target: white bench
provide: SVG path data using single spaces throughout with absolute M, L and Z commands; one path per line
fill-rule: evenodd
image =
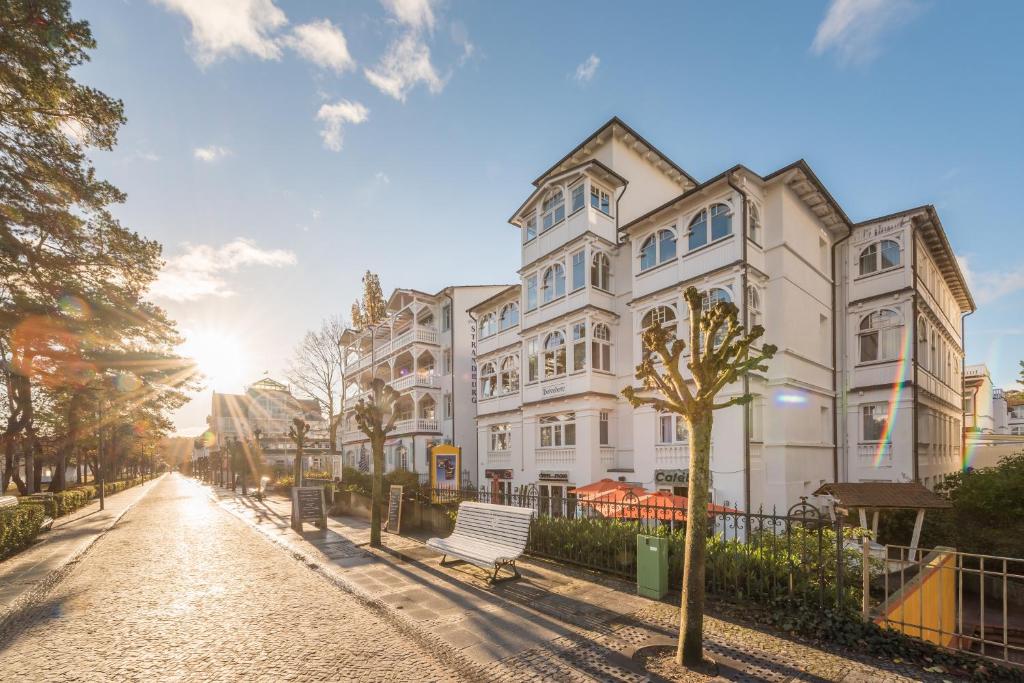
M 472 502 L 462 502 L 459 506 L 454 532 L 447 538 L 430 538 L 425 545 L 442 553 L 442 566 L 449 555 L 460 560 L 494 572 L 490 579 L 491 583 L 498 582 L 498 571 L 502 566 L 511 568 L 514 576 L 504 577 L 501 581 L 521 577 L 514 563 L 523 553 L 528 541 L 530 526 L 535 511 L 527 508 Z
M 0 509 L 9 507 L 13 507 L 17 506 L 18 502 L 18 498 L 14 496 L 5 495 L 0 497 Z

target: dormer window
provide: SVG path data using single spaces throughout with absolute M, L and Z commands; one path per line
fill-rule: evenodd
M 859 271 L 861 276 L 867 275 L 899 266 L 901 259 L 899 243 L 892 240 L 884 240 L 869 245 L 861 251 L 859 259 Z
M 534 239 L 537 234 L 537 218 L 536 213 L 531 213 L 526 219 L 524 223 L 524 242 L 528 242 Z
M 551 191 L 545 199 L 542 206 L 542 231 L 546 231 L 556 224 L 565 219 L 565 209 L 564 192 L 559 188 Z
M 610 194 L 602 188 L 592 184 L 590 193 L 591 197 L 591 206 L 605 214 L 610 215 Z

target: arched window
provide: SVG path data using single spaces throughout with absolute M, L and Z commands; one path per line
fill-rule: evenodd
M 702 294 L 702 310 L 706 312 L 710 310 L 716 304 L 720 302 L 727 303 L 732 303 L 732 296 L 726 289 L 715 287 Z
M 509 356 L 503 360 L 501 364 L 500 385 L 502 394 L 506 394 L 518 392 L 519 388 L 519 356 Z
M 602 252 L 598 252 L 593 255 L 591 274 L 591 284 L 596 288 L 606 291 L 611 291 L 611 285 L 610 281 L 611 277 L 610 265 L 610 261 L 607 255 Z
M 882 240 L 882 241 L 870 244 L 861 251 L 859 258 L 859 272 L 861 276 L 867 275 L 899 266 L 901 262 L 901 254 L 899 244 L 892 240 Z
M 710 210 L 711 216 L 711 240 L 714 241 L 726 237 L 732 233 L 732 214 L 730 209 L 725 203 L 713 204 Z
M 938 360 L 937 331 L 933 328 L 930 332 L 930 362 L 928 366 L 932 371 L 937 376 Z
M 611 371 L 611 337 L 609 327 L 601 322 L 593 326 L 592 331 L 592 346 L 591 361 L 593 369 L 609 372 Z
M 859 336 L 860 354 L 860 362 L 891 360 L 898 358 L 900 352 L 902 328 L 902 319 L 896 311 L 889 309 L 882 309 L 866 316 L 861 320 Z
M 762 325 L 763 321 L 760 294 L 757 288 L 753 285 L 748 285 L 747 294 L 748 320 L 751 326 L 758 325 Z
M 494 363 L 487 362 L 483 365 L 480 372 L 481 384 L 481 398 L 489 398 L 495 395 L 497 376 L 496 369 Z
M 693 250 L 707 244 L 707 210 L 701 210 L 691 221 L 688 228 L 688 249 Z
M 677 318 L 674 308 L 669 306 L 656 306 L 643 315 L 641 322 L 641 328 L 645 329 L 659 323 L 664 328 L 675 330 Z
M 933 370 L 933 366 L 929 365 L 929 347 L 928 342 L 929 338 L 927 321 L 923 316 L 919 316 L 918 321 L 917 358 L 920 365 L 927 370 Z
M 544 201 L 542 207 L 542 232 L 548 230 L 554 225 L 563 220 L 565 216 L 565 205 L 564 194 L 561 188 L 556 188 L 549 192 Z
M 542 297 L 545 304 L 557 297 L 562 297 L 565 293 L 565 274 L 564 267 L 560 264 L 554 264 L 545 271 L 542 280 Z
M 494 313 L 487 313 L 479 319 L 479 335 L 481 339 L 495 334 L 496 330 L 496 321 Z
M 501 310 L 499 320 L 499 330 L 502 331 L 509 329 L 519 323 L 519 317 L 518 304 L 513 302 L 505 305 Z
M 674 227 L 662 229 L 650 236 L 643 242 L 640 250 L 641 270 L 646 270 L 658 264 L 663 263 L 676 256 L 676 235 Z
M 748 201 L 748 238 L 759 244 L 762 244 L 761 233 L 761 222 L 759 210 L 757 204 L 752 201 Z
M 560 376 L 566 374 L 566 356 L 565 337 L 559 330 L 548 334 L 544 341 L 543 364 L 545 378 Z

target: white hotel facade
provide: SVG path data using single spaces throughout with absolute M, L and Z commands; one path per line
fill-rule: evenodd
M 764 342 L 779 346 L 768 370 L 725 389 L 724 397 L 747 390 L 757 396 L 751 405 L 716 412 L 711 455 L 713 500 L 742 507 L 784 508 L 830 481 L 921 481 L 927 485 L 959 467 L 962 427 L 963 317 L 975 307 L 933 207 L 927 206 L 854 224 L 803 160 L 762 176 L 740 165 L 701 183 L 622 122 L 613 118 L 534 181 L 532 192 L 509 220 L 520 232 L 520 284 L 491 290 L 466 307 L 476 327 L 476 481 L 506 488 L 535 483 L 542 495 L 569 496 L 575 488 L 607 477 L 651 488 L 683 491 L 688 463 L 687 433 L 674 416 L 633 409 L 620 397 L 640 358 L 640 332 L 652 319 L 686 328 L 685 288 L 695 285 L 710 303 L 724 298 L 738 304 L 742 322 L 765 326 Z
M 434 294 L 411 289 L 395 289 L 387 301 L 387 317 L 378 325 L 366 330 L 346 330 L 340 340 L 343 360 L 343 415 L 339 436 L 343 465 L 369 471 L 373 468 L 368 438 L 356 426 L 354 408 L 359 399 L 365 397 L 375 376 L 387 382 L 399 393 L 396 424 L 385 445 L 385 465 L 387 472 L 399 468 L 418 473 L 423 481 L 428 475 L 428 447 L 440 443 L 453 443 L 461 447 L 463 480 L 474 481 L 478 470 L 475 421 L 476 381 L 474 361 L 475 325 L 466 310 L 508 286 L 504 285 L 450 286 Z

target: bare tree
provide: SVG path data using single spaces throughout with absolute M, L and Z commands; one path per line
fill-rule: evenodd
M 289 380 L 300 391 L 317 401 L 327 412 L 331 454 L 337 453 L 337 434 L 341 410 L 341 389 L 343 361 L 339 344 L 340 337 L 345 328 L 345 324 L 339 316 L 333 316 L 323 320 L 319 329 L 308 331 L 296 348 L 287 372 Z
M 685 542 L 680 633 L 676 659 L 679 664 L 693 668 L 703 662 L 702 634 L 705 590 L 705 557 L 709 495 L 711 436 L 714 410 L 750 403 L 753 397 L 750 393 L 742 393 L 720 402 L 715 400 L 720 391 L 751 371 L 767 371 L 765 361 L 773 357 L 777 349 L 774 345 L 765 345 L 752 352 L 752 346 L 765 332 L 759 324 L 747 332 L 738 321 L 738 309 L 733 303 L 719 302 L 705 310 L 703 295 L 691 286 L 684 294 L 689 310 L 689 346 L 691 353 L 686 365 L 691 377 L 684 377 L 679 363 L 688 344 L 657 322 L 643 332 L 642 358 L 634 376 L 643 383 L 640 391 L 629 385 L 621 392 L 634 408 L 649 405 L 662 412 L 674 413 L 683 417 L 690 431 L 688 505 Z
M 371 524 L 371 533 L 370 546 L 381 547 L 381 507 L 383 495 L 384 445 L 388 433 L 393 430 L 396 418 L 395 405 L 399 397 L 398 392 L 379 378 L 374 378 L 371 384 L 371 393 L 368 399 L 362 399 L 356 404 L 355 415 L 358 427 L 370 439 L 373 461 Z
M 302 486 L 302 462 L 306 438 L 310 429 L 309 425 L 300 418 L 294 417 L 292 426 L 290 426 L 288 434 L 291 439 L 296 445 L 296 453 L 294 458 L 293 481 L 293 486 Z

